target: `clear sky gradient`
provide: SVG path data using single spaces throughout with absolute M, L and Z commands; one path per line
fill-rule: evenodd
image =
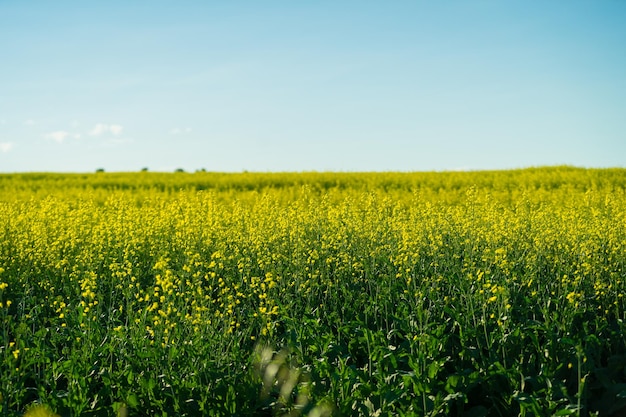
M 62 172 L 137 171 L 145 167 L 155 171 L 193 170 L 226 171 L 407 171 L 500 169 L 563 164 L 590 167 L 626 167 L 626 0 L 420 1 L 36 1 L 0 0 L 0 172 L 53 171 Z

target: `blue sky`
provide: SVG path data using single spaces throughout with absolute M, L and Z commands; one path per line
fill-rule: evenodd
M 63 172 L 136 171 L 144 167 L 157 171 L 206 169 L 212 171 L 402 171 L 500 169 L 559 164 L 593 167 L 626 167 L 626 2 L 621 0 L 521 1 L 157 1 L 0 1 L 0 172 L 51 171 Z

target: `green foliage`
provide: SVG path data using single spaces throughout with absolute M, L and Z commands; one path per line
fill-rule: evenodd
M 626 170 L 588 170 L 560 167 L 510 171 L 462 173 L 262 174 L 175 173 L 22 174 L 0 175 L 0 416 L 57 414 L 61 416 L 205 415 L 356 416 L 491 416 L 614 415 L 626 407 L 625 269 L 626 261 Z

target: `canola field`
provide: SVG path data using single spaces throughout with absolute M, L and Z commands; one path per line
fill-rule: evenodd
M 1 416 L 132 416 L 136 415 L 167 416 L 482 416 L 623 415 L 626 400 L 626 170 L 554 167 L 501 171 L 423 173 L 174 173 L 0 174 L 0 411 Z

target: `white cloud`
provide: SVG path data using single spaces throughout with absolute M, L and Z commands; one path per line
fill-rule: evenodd
M 116 124 L 109 125 L 102 123 L 97 123 L 89 133 L 89 135 L 94 136 L 98 136 L 103 134 L 109 132 L 116 136 L 120 134 L 123 130 L 123 126 Z
M 24 124 L 25 125 L 31 126 L 36 124 L 36 123 L 33 119 L 29 119 L 25 121 Z
M 0 152 L 6 153 L 10 151 L 12 149 L 13 145 L 13 143 L 11 142 L 2 142 L 4 143 L 0 143 Z
M 110 125 L 109 128 L 110 132 L 117 136 L 118 135 L 122 132 L 123 128 L 121 125 Z
M 49 139 L 56 141 L 57 143 L 61 143 L 70 135 L 69 132 L 65 131 L 57 131 L 46 134 L 44 138 Z
M 93 136 L 97 136 L 102 134 L 108 131 L 109 130 L 109 126 L 105 124 L 99 123 L 94 126 L 94 127 L 89 133 L 89 135 Z

